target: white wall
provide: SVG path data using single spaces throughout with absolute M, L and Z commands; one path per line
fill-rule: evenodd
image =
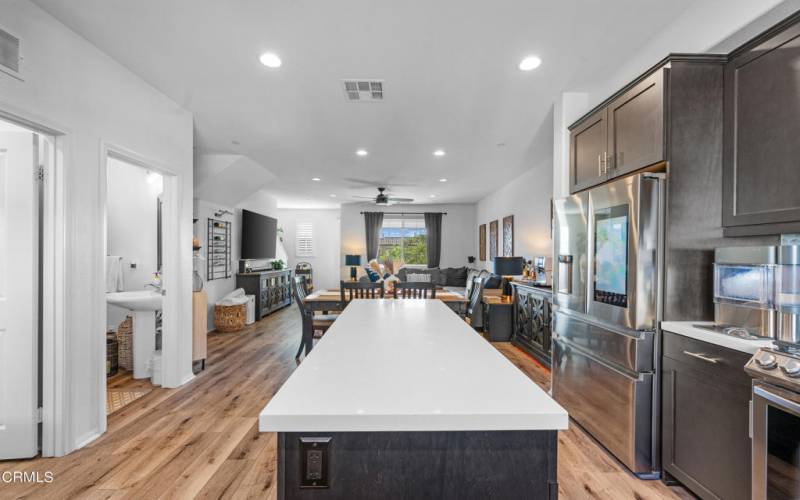
M 554 104 L 553 123 L 553 162 L 554 168 L 552 192 L 554 198 L 562 198 L 570 195 L 569 172 L 569 131 L 567 127 L 578 118 L 587 109 L 588 99 L 588 94 L 584 93 L 568 92 L 562 94 Z
M 114 158 L 109 158 L 107 168 L 107 254 L 122 257 L 122 272 L 125 291 L 141 290 L 152 281 L 152 274 L 157 271 L 157 208 L 158 198 L 163 189 L 163 178 L 155 173 L 148 178 L 147 172 L 144 168 L 124 162 Z M 107 309 L 107 325 L 115 329 L 130 311 L 123 308 L 108 304 Z
M 407 205 L 396 205 L 388 207 L 382 207 L 368 203 L 366 204 L 344 204 L 341 208 L 341 232 L 340 275 L 342 279 L 349 279 L 349 268 L 344 266 L 344 256 L 348 254 L 358 254 L 362 256 L 362 263 L 366 265 L 365 256 L 366 251 L 364 217 L 360 212 L 365 211 L 398 212 L 447 212 L 442 221 L 442 243 L 440 267 L 457 267 L 468 266 L 467 256 L 477 256 L 477 230 L 475 224 L 475 204 Z M 359 269 L 359 277 L 364 271 Z
M 551 164 L 548 162 L 530 170 L 483 199 L 477 204 L 475 225 L 472 231 L 477 243 L 478 226 L 486 223 L 486 260 L 482 262 L 478 259 L 476 267 L 492 271 L 493 265 L 489 256 L 489 222 L 498 220 L 498 254 L 502 254 L 502 219 L 509 215 L 514 215 L 514 255 L 524 257 L 527 261 L 538 255 L 548 256 L 552 255 L 551 231 L 550 226 L 552 190 L 553 185 Z M 479 257 L 477 247 L 474 254 Z
M 21 39 L 23 82 L 0 72 L 0 110 L 58 130 L 66 134 L 59 142 L 65 149 L 57 167 L 64 181 L 66 213 L 65 276 L 65 344 L 67 352 L 65 369 L 68 388 L 67 428 L 64 443 L 57 443 L 56 453 L 69 451 L 93 439 L 105 429 L 105 411 L 103 400 L 105 382 L 104 349 L 105 311 L 104 246 L 104 207 L 100 200 L 103 159 L 99 153 L 102 142 L 115 144 L 169 167 L 178 176 L 180 228 L 173 237 L 187 242 L 191 239 L 193 126 L 192 115 L 27 0 L 6 0 L 0 6 L 0 22 L 3 28 Z M 175 340 L 180 361 L 176 366 L 165 367 L 164 384 L 173 387 L 191 378 L 191 250 L 188 244 L 182 248 L 179 266 L 170 278 L 172 289 L 182 297 L 178 318 L 180 327 Z
M 231 222 L 231 236 L 232 272 L 230 278 L 209 281 L 207 273 L 207 261 L 203 260 L 196 263 L 199 272 L 204 282 L 204 288 L 208 296 L 208 331 L 213 331 L 213 308 L 215 303 L 235 289 L 240 256 L 241 234 L 241 209 L 245 209 L 279 219 L 276 200 L 272 197 L 260 191 L 248 197 L 235 207 L 231 207 L 203 200 L 196 200 L 197 210 L 195 216 L 199 219 L 194 225 L 194 234 L 198 237 L 202 248 L 200 252 L 203 257 L 207 255 L 208 242 L 207 225 L 208 217 Z M 276 259 L 281 259 L 286 262 L 286 252 L 279 242 L 276 246 Z M 234 213 L 215 217 L 214 214 L 219 210 L 227 210 Z M 279 228 L 281 224 L 280 218 L 278 224 Z
M 195 264 L 204 282 L 204 288 L 208 296 L 208 331 L 213 330 L 213 305 L 224 296 L 235 289 L 235 276 L 238 269 L 238 258 L 240 254 L 240 227 L 241 217 L 233 208 L 215 204 L 202 200 L 198 200 L 196 216 L 199 220 L 194 224 L 195 234 L 200 241 L 201 247 L 200 253 L 203 257 L 207 257 L 208 243 L 208 217 L 231 222 L 231 250 L 232 270 L 230 278 L 209 281 L 207 271 L 207 260 L 199 260 Z M 234 213 L 218 217 L 214 216 L 215 211 L 224 209 Z
M 284 245 L 287 255 L 287 266 L 293 270 L 298 262 L 307 262 L 312 265 L 314 285 L 316 289 L 337 287 L 341 278 L 341 270 L 343 259 L 340 255 L 341 239 L 340 216 L 342 212 L 338 209 L 279 209 L 278 213 L 279 227 L 284 229 Z M 308 222 L 312 223 L 313 247 L 314 253 L 313 257 L 299 257 L 295 256 L 296 244 L 296 222 Z

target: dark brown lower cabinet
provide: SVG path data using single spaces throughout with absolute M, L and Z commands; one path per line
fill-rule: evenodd
M 523 349 L 548 368 L 551 364 L 552 340 L 552 293 L 550 289 L 514 284 L 514 304 L 512 317 L 513 321 L 513 330 L 512 343 Z
M 703 499 L 750 499 L 751 485 L 751 443 L 749 432 L 750 377 L 742 370 L 750 355 L 668 332 L 664 332 L 664 353 L 662 369 L 662 464 L 667 475 L 673 477 Z

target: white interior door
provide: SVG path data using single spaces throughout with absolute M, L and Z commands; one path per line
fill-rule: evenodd
M 38 362 L 38 275 L 39 253 L 38 184 L 34 137 L 34 133 L 4 126 L 0 130 L 0 459 L 33 457 L 37 454 Z

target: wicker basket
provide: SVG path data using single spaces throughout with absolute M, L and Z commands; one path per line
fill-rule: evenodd
M 237 305 L 215 305 L 214 310 L 214 326 L 216 331 L 225 333 L 230 332 L 234 332 L 240 330 L 245 326 L 246 316 L 246 304 L 241 304 Z
M 133 371 L 133 320 L 132 316 L 128 316 L 120 324 L 117 330 L 118 356 L 118 364 L 120 368 L 130 371 Z

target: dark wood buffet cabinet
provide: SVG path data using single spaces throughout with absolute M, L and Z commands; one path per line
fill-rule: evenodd
M 513 311 L 512 316 L 513 326 L 512 343 L 524 350 L 548 368 L 551 362 L 552 312 L 552 292 L 550 288 L 513 283 Z
M 236 278 L 236 288 L 243 288 L 248 295 L 256 296 L 255 307 L 255 316 L 257 320 L 276 310 L 292 304 L 292 272 L 289 268 L 282 270 L 271 270 L 243 273 L 237 273 Z

